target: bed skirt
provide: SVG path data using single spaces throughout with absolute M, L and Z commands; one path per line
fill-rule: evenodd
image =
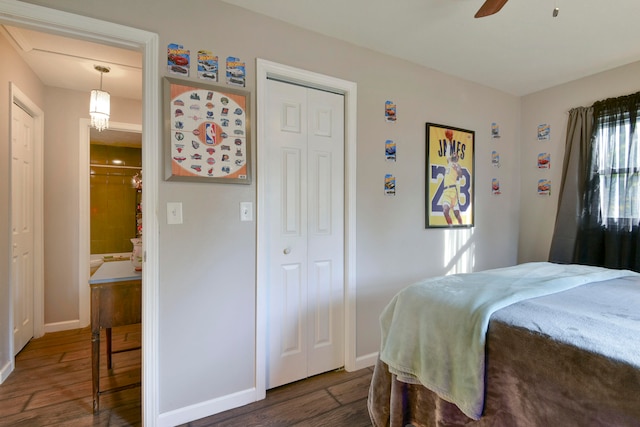
M 454 405 L 442 399 L 421 385 L 403 383 L 390 374 L 385 363 L 377 360 L 369 392 L 368 408 L 373 425 L 377 427 L 404 427 L 408 425 L 417 427 L 464 426 L 482 427 L 495 426 L 561 426 L 566 427 L 603 426 L 640 426 L 640 370 L 636 367 L 553 340 L 539 333 L 492 320 L 488 330 L 485 404 L 483 416 L 478 420 L 469 419 Z

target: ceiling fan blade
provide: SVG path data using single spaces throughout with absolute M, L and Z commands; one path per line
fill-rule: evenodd
M 508 0 L 486 0 L 485 2 L 478 11 L 475 15 L 475 18 L 485 17 L 496 13 L 501 10 L 501 8 L 505 5 Z

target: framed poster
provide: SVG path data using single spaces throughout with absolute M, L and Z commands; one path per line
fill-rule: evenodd
M 250 171 L 250 136 L 249 93 L 242 90 L 203 83 L 164 77 L 165 150 L 165 180 L 249 184 L 251 180 Z
M 475 132 L 453 127 L 430 123 L 426 123 L 426 228 L 451 227 L 474 227 L 474 152 Z

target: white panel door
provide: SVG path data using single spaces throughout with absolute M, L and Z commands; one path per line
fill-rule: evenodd
M 34 118 L 14 103 L 12 107 L 11 148 L 12 196 L 12 243 L 11 274 L 13 302 L 14 328 L 14 355 L 18 353 L 34 335 L 33 313 L 34 301 L 34 157 Z
M 343 339 L 344 273 L 343 222 L 344 208 L 344 96 L 300 86 L 269 80 L 267 85 L 266 149 L 267 153 L 267 180 L 265 184 L 269 255 L 268 313 L 267 389 L 344 366 L 344 346 Z

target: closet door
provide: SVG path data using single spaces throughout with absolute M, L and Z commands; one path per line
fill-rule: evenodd
M 344 98 L 340 95 L 277 81 L 269 80 L 267 94 L 267 133 L 268 171 L 266 183 L 270 257 L 268 300 L 268 360 L 267 389 L 277 386 L 341 367 L 343 362 L 344 251 L 343 247 L 344 187 Z

